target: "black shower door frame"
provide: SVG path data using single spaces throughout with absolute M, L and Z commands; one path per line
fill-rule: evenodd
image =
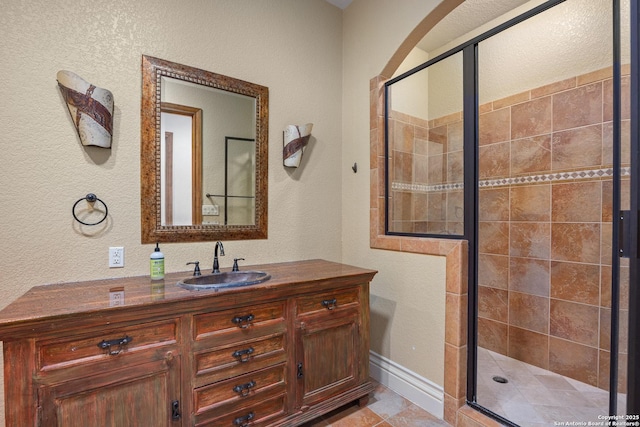
M 640 175 L 640 82 L 640 6 L 637 1 L 632 0 L 630 6 L 630 47 L 631 51 L 630 90 L 630 123 L 631 165 L 630 190 L 631 194 L 630 213 L 630 248 L 629 259 L 630 263 L 629 282 L 629 328 L 627 410 L 627 414 L 640 415 L 640 293 L 638 288 L 640 268 L 639 239 L 640 229 L 639 225 Z

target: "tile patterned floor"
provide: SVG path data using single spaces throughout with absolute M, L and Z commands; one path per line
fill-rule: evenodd
M 553 426 L 556 421 L 602 421 L 598 417 L 608 413 L 608 392 L 580 382 L 490 351 L 479 347 L 478 352 L 478 402 L 494 412 L 499 414 L 523 427 L 532 427 Z M 378 384 L 366 407 L 361 408 L 355 403 L 347 405 L 303 425 L 302 427 L 432 427 L 450 425 L 382 385 Z M 505 384 L 496 383 L 492 378 L 497 375 L 507 378 L 509 382 Z M 625 408 L 625 395 L 619 395 L 618 408 Z
M 603 390 L 499 354 L 478 347 L 478 403 L 498 414 L 524 427 L 554 426 L 554 422 L 581 421 L 603 421 L 597 417 L 608 414 L 609 393 Z M 507 378 L 509 382 L 504 385 L 492 380 L 495 375 Z M 619 395 L 618 408 L 625 408 L 626 395 Z
M 367 406 L 361 408 L 355 403 L 347 405 L 303 425 L 303 427 L 404 427 L 429 427 L 450 426 L 445 422 L 438 418 L 382 385 L 379 384 L 371 396 Z

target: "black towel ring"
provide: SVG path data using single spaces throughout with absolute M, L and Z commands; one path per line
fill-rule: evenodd
M 91 226 L 97 225 L 103 222 L 107 218 L 108 212 L 108 208 L 106 204 L 93 193 L 89 193 L 84 197 L 76 201 L 72 209 L 72 213 L 75 220 L 84 225 Z M 84 222 L 78 218 L 75 212 L 76 207 L 83 199 L 90 203 L 99 202 L 103 205 L 105 209 L 104 216 L 98 221 L 94 223 L 88 223 Z

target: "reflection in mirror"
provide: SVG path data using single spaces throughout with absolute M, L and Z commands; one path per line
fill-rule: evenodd
M 196 207 L 201 205 L 202 184 L 202 109 L 165 102 L 161 103 L 161 178 L 161 225 L 183 225 L 200 224 L 202 220 L 201 211 Z
M 268 88 L 206 71 L 143 55 L 142 68 L 143 73 L 141 168 L 142 243 L 176 242 L 267 238 Z
M 203 198 L 203 188 L 210 193 L 221 193 L 226 178 L 224 174 L 225 168 L 226 134 L 241 135 L 246 138 L 255 139 L 255 98 L 187 82 L 178 79 L 162 76 L 161 81 L 161 99 L 162 105 L 161 128 L 161 140 L 167 140 L 167 131 L 172 133 L 176 145 L 178 132 L 167 128 L 167 123 L 185 124 L 181 140 L 183 149 L 171 151 L 173 158 L 169 159 L 169 147 L 166 143 L 161 148 L 161 163 L 173 164 L 173 174 L 174 182 L 172 199 L 175 206 L 169 206 L 165 203 L 161 204 L 163 225 L 190 225 L 195 224 L 228 225 L 228 220 L 219 218 L 219 207 L 216 200 L 209 198 Z M 253 216 L 234 225 L 253 225 L 255 221 Z M 162 183 L 165 188 L 173 176 L 162 173 L 165 178 Z M 167 217 L 165 211 L 173 210 L 173 222 L 165 221 Z M 166 106 L 174 106 L 173 111 L 167 111 Z M 255 172 L 251 170 L 251 177 L 255 178 Z M 183 111 L 178 110 L 176 106 L 181 106 Z M 188 106 L 181 105 L 189 102 Z M 231 215 L 235 216 L 232 208 Z M 199 140 L 205 144 L 198 144 Z M 188 116 L 194 117 L 191 121 Z
M 249 224 L 255 216 L 255 139 L 232 137 L 225 137 L 225 150 L 226 154 L 225 171 L 224 212 L 225 225 L 240 225 Z
M 216 189 L 212 192 L 208 192 L 204 195 L 210 203 L 211 207 L 203 210 L 205 224 L 211 221 L 218 223 L 220 217 L 224 225 L 252 225 L 255 217 L 255 139 L 232 137 L 225 137 L 225 147 L 224 168 L 217 168 L 206 172 L 205 176 L 215 178 L 210 181 L 205 181 L 205 187 Z M 224 177 L 220 177 L 220 170 Z

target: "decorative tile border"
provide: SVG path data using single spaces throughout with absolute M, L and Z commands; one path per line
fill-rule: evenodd
M 587 179 L 613 177 L 613 168 L 604 168 L 602 169 L 583 170 L 577 171 L 563 172 L 517 177 L 497 179 L 487 180 L 483 180 L 479 182 L 479 187 L 495 187 L 509 185 L 562 181 Z M 630 176 L 630 167 L 623 167 L 621 170 L 621 176 Z
M 463 190 L 465 185 L 461 182 L 459 183 L 439 184 L 435 185 L 419 184 L 404 183 L 398 182 L 393 182 L 391 188 L 392 190 L 401 191 L 407 191 L 427 193 L 432 192 L 436 192 L 458 190 Z
M 613 168 L 598 169 L 563 172 L 535 175 L 517 177 L 483 180 L 479 181 L 479 188 L 490 187 L 496 187 L 521 184 L 551 182 L 613 177 Z M 431 185 L 410 183 L 392 182 L 391 189 L 397 191 L 408 191 L 426 193 L 447 191 L 462 190 L 464 187 L 463 183 L 452 183 Z M 630 176 L 630 167 L 621 167 L 621 176 Z

